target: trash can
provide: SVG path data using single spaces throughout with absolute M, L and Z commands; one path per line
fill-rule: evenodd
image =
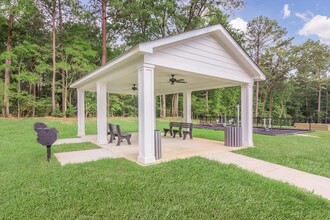
M 224 138 L 225 146 L 238 147 L 242 146 L 242 129 L 241 127 L 233 126 L 226 126 L 224 129 Z
M 162 158 L 161 142 L 161 131 L 159 130 L 155 130 L 154 134 L 155 148 L 155 159 L 157 160 Z

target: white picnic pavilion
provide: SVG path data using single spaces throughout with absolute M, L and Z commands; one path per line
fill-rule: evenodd
M 215 25 L 205 28 L 191 31 L 169 37 L 140 44 L 113 60 L 107 63 L 91 73 L 73 83 L 71 87 L 77 89 L 78 101 L 77 107 L 78 115 L 78 136 L 85 136 L 85 91 L 93 91 L 97 93 L 97 144 L 107 144 L 107 93 L 137 94 L 130 89 L 134 83 L 138 86 L 138 144 L 139 148 L 138 161 L 143 164 L 155 163 L 154 144 L 154 133 L 156 121 L 155 110 L 155 96 L 164 94 L 183 93 L 184 122 L 191 122 L 191 92 L 196 91 L 237 86 L 241 86 L 241 112 L 242 142 L 243 146 L 253 146 L 252 134 L 253 130 L 253 85 L 255 81 L 265 80 L 265 76 L 259 68 L 226 30 L 222 25 Z M 169 81 L 173 73 L 176 78 L 184 79 L 187 83 L 163 83 Z

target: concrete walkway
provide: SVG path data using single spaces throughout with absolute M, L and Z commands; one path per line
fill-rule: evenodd
M 106 149 L 94 149 L 92 150 L 73 151 L 71 152 L 55 153 L 55 156 L 62 166 L 68 164 L 81 163 L 85 162 L 89 162 L 107 158 L 117 158 L 116 154 Z
M 89 141 L 82 138 L 69 138 L 65 139 L 60 139 L 56 140 L 56 141 L 53 145 L 71 144 L 82 143 L 89 142 Z
M 161 136 L 162 158 L 156 161 L 155 163 L 159 163 L 172 160 L 179 159 L 187 158 L 195 156 L 201 156 L 214 154 L 218 153 L 238 150 L 244 148 L 240 147 L 231 147 L 225 146 L 223 142 L 204 139 L 198 138 L 182 140 L 184 139 L 179 137 L 174 138 L 168 135 L 167 136 Z M 106 149 L 124 158 L 134 162 L 140 165 L 143 165 L 138 162 L 139 147 L 138 144 L 138 133 L 132 133 L 131 140 L 132 145 L 128 145 L 125 140 L 119 145 L 121 146 L 116 146 L 116 140 L 112 143 L 104 144 L 101 145 L 97 143 L 97 135 L 89 135 L 82 137 L 97 145 L 102 148 Z
M 229 164 L 233 164 L 238 166 L 249 171 L 257 173 L 261 175 L 278 181 L 282 181 L 314 193 L 323 197 L 330 200 L 330 179 L 325 177 L 320 176 L 297 170 L 276 164 L 257 159 L 234 153 L 230 152 L 224 152 L 222 153 L 210 154 L 204 156 L 205 158 L 218 161 L 222 163 Z

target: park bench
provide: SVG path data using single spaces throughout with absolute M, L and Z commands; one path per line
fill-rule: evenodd
M 130 138 L 131 138 L 131 134 L 129 133 L 122 133 L 119 125 L 115 124 L 109 124 L 109 130 L 108 135 L 109 133 L 110 137 L 109 143 L 112 143 L 116 136 L 117 138 L 118 136 L 117 145 L 118 146 L 119 146 L 123 139 L 127 139 L 126 140 L 129 145 L 131 145 Z
M 190 137 L 190 139 L 193 139 L 192 132 L 193 124 L 191 123 L 172 122 L 169 123 L 169 125 L 170 129 L 166 128 L 164 130 L 164 135 L 165 137 L 168 131 L 175 139 L 177 133 L 181 138 L 183 133 L 183 139 L 185 140 L 188 134 Z M 176 128 L 178 129 L 175 129 Z
M 169 124 L 169 128 L 164 128 L 164 135 L 165 137 L 168 131 L 172 137 L 174 132 L 175 132 L 175 135 L 180 129 L 181 131 L 181 123 L 179 122 L 170 122 Z M 178 129 L 175 129 L 176 128 Z
M 182 129 L 183 135 L 183 140 L 185 140 L 188 134 L 190 137 L 190 139 L 193 139 L 192 133 L 193 125 L 192 123 L 181 123 L 181 127 L 183 130 Z

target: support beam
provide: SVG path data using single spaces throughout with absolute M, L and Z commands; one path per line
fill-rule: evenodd
M 242 145 L 245 146 L 253 146 L 253 95 L 253 84 L 243 84 L 241 87 L 241 116 L 242 136 Z
M 107 83 L 104 81 L 100 81 L 98 82 L 97 83 L 97 140 L 98 144 L 107 144 L 107 111 L 106 113 L 107 107 L 107 94 L 106 96 L 107 90 Z
M 139 150 L 138 161 L 143 164 L 149 164 L 155 162 L 154 136 L 155 122 L 155 107 L 154 84 L 154 66 L 152 65 L 144 64 L 138 68 L 138 83 L 139 87 L 138 92 L 138 108 L 139 114 L 138 118 L 139 128 Z
M 85 135 L 85 91 L 83 90 L 78 89 L 77 92 L 77 109 L 78 127 L 78 131 L 77 135 L 80 137 Z
M 184 122 L 189 123 L 191 123 L 191 117 L 192 119 L 191 114 L 191 91 L 185 91 L 187 92 L 183 92 L 183 110 L 184 118 Z

